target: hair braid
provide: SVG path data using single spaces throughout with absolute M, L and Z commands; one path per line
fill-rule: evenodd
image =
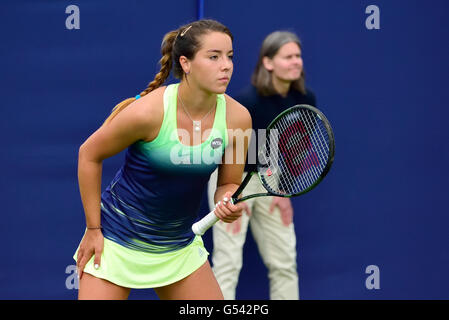
M 173 47 L 176 37 L 178 33 L 178 29 L 170 32 L 165 35 L 161 47 L 161 51 L 162 57 L 159 62 L 161 66 L 160 71 L 156 75 L 153 81 L 148 84 L 147 88 L 140 93 L 141 97 L 145 95 L 157 88 L 161 86 L 166 80 L 169 76 L 170 72 L 172 68 L 172 55 Z
M 162 57 L 159 62 L 161 66 L 160 71 L 156 75 L 153 81 L 148 84 L 147 88 L 143 90 L 140 94 L 141 97 L 144 96 L 162 85 L 166 80 L 169 76 L 172 66 L 172 55 L 173 45 L 179 30 L 175 30 L 170 32 L 165 35 L 161 47 L 161 51 Z M 113 108 L 111 113 L 105 121 L 104 124 L 109 123 L 116 115 L 130 104 L 136 100 L 136 97 L 126 99 L 118 104 Z
M 183 78 L 184 73 L 179 61 L 180 56 L 184 56 L 188 59 L 193 59 L 196 53 L 201 46 L 200 37 L 204 34 L 211 31 L 223 32 L 233 39 L 232 35 L 228 28 L 216 21 L 207 19 L 193 22 L 177 29 L 169 32 L 164 37 L 161 46 L 161 52 L 162 56 L 159 62 L 161 66 L 160 71 L 156 74 L 154 78 L 140 94 L 141 98 L 164 84 L 173 68 L 173 74 L 175 78 Z M 121 111 L 137 99 L 135 97 L 126 99 L 115 106 L 103 125 L 108 123 Z

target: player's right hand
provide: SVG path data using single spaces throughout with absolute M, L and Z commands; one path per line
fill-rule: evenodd
M 82 277 L 84 268 L 87 263 L 94 254 L 94 265 L 97 270 L 100 266 L 101 262 L 101 255 L 103 251 L 104 245 L 104 238 L 101 229 L 87 229 L 83 238 L 80 244 L 79 249 L 77 255 L 77 263 L 76 263 L 79 280 Z

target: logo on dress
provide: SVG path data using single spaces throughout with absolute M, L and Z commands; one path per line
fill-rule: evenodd
M 215 138 L 215 139 L 211 141 L 211 147 L 214 149 L 216 149 L 222 146 L 223 142 L 224 141 L 220 138 Z

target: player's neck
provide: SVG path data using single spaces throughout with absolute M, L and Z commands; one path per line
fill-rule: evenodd
M 217 95 L 206 91 L 194 88 L 193 86 L 181 83 L 178 89 L 178 94 L 181 98 L 186 108 L 188 108 L 189 113 L 194 117 L 197 115 L 201 115 L 208 111 L 215 106 L 217 97 Z

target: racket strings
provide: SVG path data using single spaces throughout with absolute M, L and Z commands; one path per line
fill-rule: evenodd
M 320 177 L 328 161 L 330 150 L 329 146 L 330 140 L 326 127 L 323 122 L 317 114 L 311 110 L 307 109 L 298 109 L 281 117 L 270 129 L 270 133 L 262 152 L 261 156 L 265 164 L 265 172 L 261 173 L 266 184 L 271 190 L 277 193 L 289 194 L 293 195 L 302 192 L 315 184 Z
M 325 160 L 328 156 L 323 154 L 323 146 L 328 152 L 328 147 L 327 143 L 323 144 L 322 142 L 324 138 L 316 120 L 316 114 L 308 110 L 303 110 L 302 117 L 298 122 L 295 122 L 295 126 L 301 128 L 301 132 L 304 136 L 304 138 L 300 140 L 296 140 L 297 146 L 300 146 L 300 150 L 293 150 L 293 154 L 286 155 L 290 157 L 301 151 L 300 156 L 295 158 L 300 160 L 299 167 L 301 172 L 304 176 L 305 180 L 302 187 L 306 188 L 316 181 L 324 168 Z M 300 179 L 299 182 L 303 182 Z
M 281 150 L 285 160 L 286 165 L 290 170 L 291 175 L 284 175 L 282 178 L 285 185 L 286 182 L 291 191 L 294 186 L 293 180 L 287 178 L 292 177 L 301 177 L 304 178 L 297 181 L 302 189 L 306 188 L 314 182 L 319 176 L 317 172 L 313 170 L 315 163 L 313 163 L 315 159 L 309 157 L 315 154 L 309 154 L 309 150 L 311 145 L 310 137 L 306 134 L 310 124 L 308 123 L 297 121 L 290 125 L 284 120 L 283 123 L 287 128 L 285 132 L 288 132 L 289 139 L 292 143 L 293 148 L 282 148 L 284 141 L 280 140 Z M 298 138 L 298 133 L 301 135 Z

